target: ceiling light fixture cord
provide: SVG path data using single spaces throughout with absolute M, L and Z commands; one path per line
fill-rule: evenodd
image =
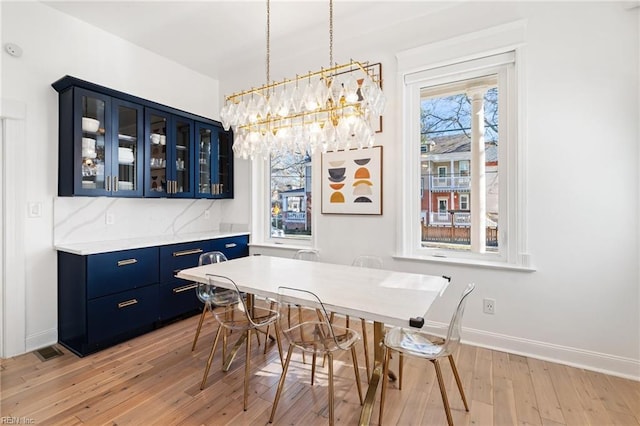
M 330 56 L 329 66 L 330 68 L 334 65 L 333 60 L 333 0 L 329 0 L 329 58 Z
M 266 39 L 266 81 L 268 85 L 270 81 L 270 0 L 267 0 L 266 5 L 267 3 L 267 16 Z

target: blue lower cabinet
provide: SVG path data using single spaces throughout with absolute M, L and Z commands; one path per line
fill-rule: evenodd
M 111 341 L 119 337 L 129 337 L 153 329 L 158 319 L 158 307 L 159 303 L 158 284 L 148 286 L 94 299 L 88 302 L 88 345 L 96 344 L 105 341 Z
M 153 247 L 91 255 L 87 257 L 88 285 L 88 298 L 91 299 L 127 290 L 133 287 L 142 287 L 159 281 L 159 277 L 157 265 L 159 260 L 158 247 Z
M 180 270 L 190 268 L 198 265 L 200 255 L 211 250 L 212 244 L 210 240 L 192 242 L 168 245 L 160 247 L 160 281 L 164 283 L 175 280 L 175 276 Z
M 196 312 L 200 312 L 203 306 L 202 302 L 196 296 L 197 283 L 187 282 L 183 280 L 174 280 L 168 283 L 164 283 L 159 286 L 160 320 L 167 321 L 183 315 Z
M 62 251 L 58 251 L 58 338 L 60 343 L 79 356 L 84 356 L 116 344 L 159 327 L 171 321 L 201 312 L 203 306 L 196 295 L 196 284 L 175 278 L 175 274 L 182 269 L 197 266 L 199 255 L 207 251 L 220 250 L 230 259 L 248 255 L 248 235 L 168 245 L 87 255 L 77 255 Z
M 211 250 L 223 252 L 228 259 L 232 259 L 241 257 L 245 257 L 249 255 L 248 240 L 248 235 L 243 236 L 231 237 L 217 239 L 212 241 L 212 246 Z

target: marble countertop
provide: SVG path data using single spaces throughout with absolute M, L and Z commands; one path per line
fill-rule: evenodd
M 210 232 L 187 233 L 179 235 L 163 235 L 126 239 L 73 243 L 67 244 L 63 243 L 55 244 L 53 249 L 61 251 L 79 255 L 87 255 L 139 248 L 159 246 L 180 243 L 246 235 L 250 232 L 231 232 L 209 231 Z

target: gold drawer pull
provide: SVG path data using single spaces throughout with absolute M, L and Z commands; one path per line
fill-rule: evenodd
M 196 288 L 198 284 L 197 283 L 193 283 L 180 287 L 174 288 L 173 291 L 175 294 L 187 291 L 192 290 Z
M 203 249 L 190 249 L 192 250 L 188 250 L 176 252 L 173 253 L 173 256 L 176 257 L 194 254 L 202 253 L 203 251 Z
M 118 308 L 120 309 L 124 308 L 128 306 L 134 305 L 138 303 L 137 299 L 132 299 L 127 301 L 118 303 Z
M 226 245 L 225 243 L 225 248 L 234 248 L 238 245 L 235 243 L 227 243 Z
M 137 263 L 137 259 L 133 258 L 131 259 L 121 260 L 117 262 L 117 266 L 119 267 L 133 264 Z

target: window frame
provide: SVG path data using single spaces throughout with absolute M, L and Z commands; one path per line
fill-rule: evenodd
M 400 127 L 402 146 L 402 187 L 406 189 L 403 193 L 399 205 L 398 258 L 467 264 L 510 269 L 533 270 L 530 265 L 531 260 L 527 250 L 526 232 L 525 175 L 524 140 L 521 125 L 524 114 L 524 105 L 521 73 L 524 61 L 523 46 L 512 46 L 498 50 L 491 50 L 441 61 L 436 54 L 431 57 L 426 52 L 445 52 L 442 45 L 419 48 L 399 54 L 398 81 L 398 92 L 401 96 Z M 454 83 L 491 74 L 497 75 L 500 116 L 499 152 L 500 218 L 499 252 L 473 253 L 468 251 L 429 247 L 423 247 L 420 235 L 420 200 L 418 196 L 420 179 L 420 89 Z M 519 31 L 512 31 L 518 39 Z M 489 31 L 495 36 L 496 29 Z M 469 49 L 465 47 L 453 51 Z M 425 64 L 424 58 L 429 58 Z

